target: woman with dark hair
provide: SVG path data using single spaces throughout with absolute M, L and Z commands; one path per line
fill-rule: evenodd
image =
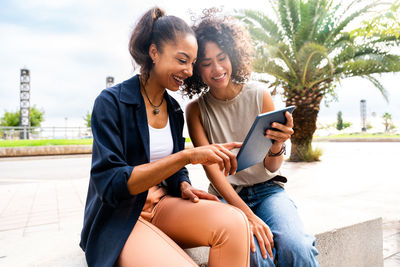
M 240 210 L 222 203 L 214 196 L 191 186 L 185 165 L 190 163 L 208 165 L 217 163 L 221 170 L 236 171 L 236 158 L 229 150 L 240 147 L 240 143 L 231 143 L 184 150 L 183 125 L 183 113 L 176 101 L 165 90 L 177 91 L 185 79 L 192 75 L 192 68 L 197 56 L 197 43 L 192 29 L 182 20 L 173 16 L 167 16 L 158 8 L 153 8 L 143 15 L 133 31 L 128 48 L 133 58 L 141 67 L 141 72 L 130 79 L 103 91 L 96 99 L 92 113 L 93 149 L 91 173 L 80 245 L 85 252 L 88 266 L 197 266 L 181 247 L 210 246 L 209 266 L 248 266 L 250 237 L 247 219 Z
M 187 106 L 187 121 L 190 136 L 194 145 L 198 147 L 222 142 L 243 141 L 255 118 L 259 114 L 274 110 L 274 106 L 271 96 L 262 84 L 248 81 L 251 72 L 252 50 L 247 32 L 243 27 L 231 18 L 220 18 L 211 9 L 194 28 L 199 48 L 193 76 L 185 80 L 183 88 L 185 93 L 190 97 L 201 94 L 199 98 Z M 319 266 L 316 259 L 317 251 L 314 246 L 315 238 L 305 233 L 295 205 L 285 192 L 283 185 L 286 181 L 285 177 L 281 176 L 279 170 L 282 164 L 285 150 L 285 142 L 293 133 L 293 120 L 291 113 L 286 112 L 287 123 L 283 125 L 275 122 L 271 126 L 279 130 L 266 130 L 265 137 L 275 140 L 269 151 L 265 151 L 265 157 L 264 161 L 230 176 L 226 177 L 216 165 L 203 166 L 211 183 L 209 192 L 224 199 L 228 203 L 242 210 L 249 220 L 251 232 L 251 251 L 251 266 L 274 266 L 277 260 L 277 266 Z

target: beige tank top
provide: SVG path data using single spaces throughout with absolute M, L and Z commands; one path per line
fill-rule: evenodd
M 263 94 L 263 87 L 261 83 L 257 82 L 250 82 L 243 85 L 241 92 L 233 99 L 225 101 L 217 99 L 209 92 L 199 97 L 198 101 L 202 123 L 210 144 L 232 142 L 243 142 L 257 115 L 262 112 Z M 279 174 L 279 171 L 272 173 L 265 168 L 263 162 L 255 165 L 228 177 L 231 184 L 239 186 L 247 186 L 266 181 Z M 231 151 L 237 154 L 239 149 Z

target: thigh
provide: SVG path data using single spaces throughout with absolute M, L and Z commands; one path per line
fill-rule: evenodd
M 167 266 L 171 267 L 180 266 L 197 266 L 189 256 L 172 240 L 159 229 L 155 226 L 141 218 L 140 217 L 127 240 L 118 260 L 118 266 L 125 267 L 150 267 Z
M 274 236 L 275 247 L 278 251 L 278 255 L 280 250 L 292 250 L 299 246 L 302 247 L 308 247 L 314 249 L 313 247 L 315 243 L 315 237 L 306 233 L 304 227 L 303 223 L 300 217 L 295 204 L 289 197 L 283 188 L 282 190 L 271 195 L 263 200 L 256 210 L 256 214 L 269 226 Z
M 250 235 L 248 222 L 246 216 L 239 209 L 227 204 L 215 201 L 205 200 L 201 200 L 197 203 L 182 199 L 167 196 L 157 205 L 152 222 L 154 224 L 182 247 L 187 248 L 191 247 L 204 246 L 210 247 L 208 266 L 217 266 L 244 267 L 249 265 L 249 251 Z
M 289 197 L 285 191 L 281 190 L 265 199 L 256 209 L 256 214 L 262 219 L 263 219 L 270 228 L 274 236 L 274 242 L 277 254 L 278 266 L 319 266 L 319 265 L 316 259 L 318 252 L 315 247 L 315 236 L 306 233 L 301 219 L 298 213 L 297 208 L 294 203 Z
M 245 222 L 247 225 L 247 220 L 244 214 L 238 209 L 228 204 L 215 201 L 205 200 L 201 200 L 197 203 L 182 199 L 168 196 L 163 199 L 158 205 L 153 218 L 152 223 L 159 228 L 182 247 L 187 248 L 201 246 L 209 246 L 213 238 L 218 238 L 212 235 L 223 232 L 228 233 L 235 232 L 235 228 L 239 229 Z M 249 242 L 246 236 L 242 241 L 245 243 Z
M 283 188 L 266 197 L 262 200 L 255 210 L 256 215 L 260 217 L 271 229 L 273 233 L 277 231 L 290 233 L 291 232 L 304 232 L 304 227 L 297 210 L 296 206 L 285 191 Z

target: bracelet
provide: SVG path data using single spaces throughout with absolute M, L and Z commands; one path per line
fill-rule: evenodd
M 280 151 L 276 153 L 271 152 L 271 150 L 269 150 L 267 155 L 270 157 L 277 157 L 283 154 L 286 155 L 286 147 L 285 143 L 283 143 Z

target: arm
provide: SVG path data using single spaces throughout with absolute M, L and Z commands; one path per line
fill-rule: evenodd
M 188 163 L 197 164 L 212 164 L 217 163 L 221 169 L 226 168 L 233 171 L 236 169 L 236 160 L 234 154 L 229 151 L 234 148 L 240 146 L 240 144 L 234 143 L 197 148 L 178 152 L 156 162 L 132 166 L 128 165 L 125 159 L 119 124 L 120 124 L 119 110 L 114 96 L 108 92 L 103 92 L 96 100 L 94 105 L 92 119 L 92 129 L 94 138 L 93 147 L 93 154 L 91 172 L 91 182 L 93 182 L 99 196 L 103 202 L 115 207 L 123 200 L 145 191 L 152 186 L 156 185 L 180 170 Z M 186 181 L 180 184 L 188 184 Z
M 272 234 L 268 226 L 252 212 L 252 211 L 240 197 L 233 188 L 222 172 L 215 163 L 214 165 L 203 166 L 208 178 L 222 197 L 230 204 L 242 210 L 248 218 L 252 233 L 256 236 L 263 254 L 266 257 L 267 250 L 272 258 L 272 252 L 271 247 L 273 247 L 273 243 Z M 207 146 L 209 143 L 201 121 L 200 112 L 198 104 L 195 100 L 189 104 L 186 111 L 189 134 L 195 147 Z M 251 237 L 251 248 L 254 253 L 255 250 L 254 239 Z
M 275 154 L 279 152 L 282 148 L 283 143 L 290 138 L 293 133 L 293 120 L 292 115 L 288 112 L 286 112 L 287 123 L 284 125 L 277 123 L 273 123 L 272 127 L 281 130 L 279 131 L 268 130 L 265 136 L 276 141 L 273 144 L 270 149 L 271 152 Z M 283 160 L 283 155 L 275 157 L 271 157 L 267 154 L 264 160 L 264 164 L 265 168 L 272 172 L 276 172 L 281 167 Z M 263 100 L 262 113 L 268 112 L 274 110 L 274 104 L 270 95 L 268 91 L 264 90 L 263 95 Z

